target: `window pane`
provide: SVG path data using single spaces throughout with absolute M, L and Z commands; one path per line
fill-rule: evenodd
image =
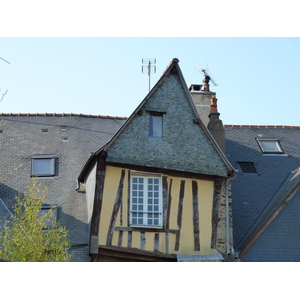
M 132 177 L 131 206 L 131 224 L 135 226 L 157 226 L 161 225 L 161 199 L 160 201 L 161 193 L 161 181 L 159 177 L 143 177 L 138 176 Z M 139 213 L 133 213 L 137 211 Z
M 277 142 L 275 141 L 261 141 L 261 143 L 263 147 L 266 152 L 274 152 L 281 151 L 278 146 Z
M 153 136 L 156 137 L 162 137 L 162 116 L 152 116 L 153 126 Z
M 162 138 L 163 134 L 162 135 L 163 117 L 161 116 L 156 116 L 150 115 L 149 133 L 150 138 L 151 137 L 158 138 Z
M 272 154 L 280 153 L 284 153 L 284 152 L 280 144 L 280 141 L 278 140 L 264 140 L 258 139 L 258 142 L 262 150 L 262 152 L 267 153 L 274 153 Z
M 39 159 L 32 159 L 32 175 L 40 176 L 43 175 L 54 175 L 54 168 L 53 162 L 54 164 L 53 158 L 43 158 Z

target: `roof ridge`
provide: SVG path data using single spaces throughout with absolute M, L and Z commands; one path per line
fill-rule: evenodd
M 300 128 L 300 126 L 286 125 L 235 125 L 225 124 L 224 127 L 233 127 L 250 128 Z
M 79 113 L 81 114 L 69 113 L 0 113 L 0 116 L 55 116 L 59 117 L 66 116 L 74 116 L 87 117 L 96 118 L 115 119 L 127 119 L 127 117 L 123 117 L 104 115 L 97 115 L 85 114 Z

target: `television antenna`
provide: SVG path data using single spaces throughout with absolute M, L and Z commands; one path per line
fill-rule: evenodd
M 202 82 L 204 83 L 204 91 L 210 92 L 209 88 L 209 84 L 210 80 L 214 85 L 215 86 L 219 85 L 218 84 L 212 77 L 208 69 L 206 68 L 207 69 L 202 68 L 202 72 L 203 72 L 205 77 Z
M 150 78 L 152 73 L 156 73 L 156 68 L 155 63 L 156 65 L 156 59 L 152 58 L 145 58 L 143 59 L 142 60 L 142 73 L 147 73 L 149 78 L 149 92 L 150 90 Z
M 4 61 L 9 64 L 11 63 L 9 62 L 4 59 L 0 57 L 0 59 Z

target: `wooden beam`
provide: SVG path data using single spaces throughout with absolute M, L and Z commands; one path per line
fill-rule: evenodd
M 94 196 L 94 202 L 92 215 L 91 220 L 90 245 L 91 244 L 93 248 L 97 251 L 97 247 L 94 247 L 97 245 L 92 245 L 98 238 L 97 239 L 99 232 L 100 222 L 100 218 L 102 206 L 103 197 L 103 193 L 105 177 L 106 168 L 105 157 L 103 156 L 99 156 L 99 158 L 97 162 L 96 173 L 96 180 Z
M 154 251 L 159 251 L 159 233 L 155 233 L 154 238 Z
M 123 231 L 121 231 L 119 232 L 118 241 L 118 246 L 122 246 L 123 236 Z
M 162 190 L 163 196 L 163 221 L 162 219 L 163 224 L 163 228 L 166 228 L 167 219 L 168 203 L 168 187 L 167 176 L 163 176 L 162 179 L 162 186 L 163 192 Z
M 132 246 L 132 231 L 128 231 L 128 235 L 127 244 L 128 248 L 131 248 Z
M 144 172 L 158 173 L 176 177 L 182 177 L 186 178 L 204 180 L 209 181 L 213 181 L 215 177 L 214 175 L 208 175 L 196 173 L 173 170 L 170 170 L 161 168 L 157 168 L 144 166 L 127 164 L 117 163 L 111 162 L 107 162 L 107 165 L 128 169 Z
M 141 250 L 145 250 L 146 239 L 145 232 L 143 231 L 141 231 L 140 236 L 140 248 Z
M 131 203 L 130 198 L 131 200 L 131 173 L 129 169 L 127 172 L 128 175 L 127 188 L 128 193 L 127 191 L 127 225 L 129 228 L 130 224 L 130 217 Z
M 175 246 L 174 250 L 177 251 L 179 250 L 180 242 L 180 231 L 182 223 L 182 217 L 183 203 L 185 188 L 185 181 L 183 180 L 181 180 L 179 196 L 178 208 L 177 219 L 177 223 L 179 231 L 178 232 L 176 236 L 176 239 Z
M 171 178 L 170 180 L 170 184 L 168 194 L 167 210 L 166 221 L 166 229 L 169 229 L 170 213 L 171 209 L 172 195 L 171 197 L 172 184 L 173 180 Z
M 196 251 L 200 251 L 200 228 L 199 219 L 198 200 L 198 185 L 197 181 L 192 180 L 192 194 L 193 214 L 193 219 L 194 239 L 194 250 Z
M 116 225 L 115 230 L 115 231 L 119 231 L 138 232 L 152 232 L 165 233 L 165 232 L 177 234 L 180 231 L 176 229 L 169 229 L 157 228 L 139 227 L 117 227 Z

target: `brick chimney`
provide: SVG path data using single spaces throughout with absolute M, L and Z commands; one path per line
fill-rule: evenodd
M 208 115 L 209 121 L 207 127 L 208 129 L 223 152 L 224 154 L 226 153 L 225 140 L 225 131 L 223 125 L 222 120 L 219 119 L 220 113 L 218 112 L 217 105 L 217 100 L 218 100 L 215 96 L 215 95 L 210 98 L 210 114 Z

